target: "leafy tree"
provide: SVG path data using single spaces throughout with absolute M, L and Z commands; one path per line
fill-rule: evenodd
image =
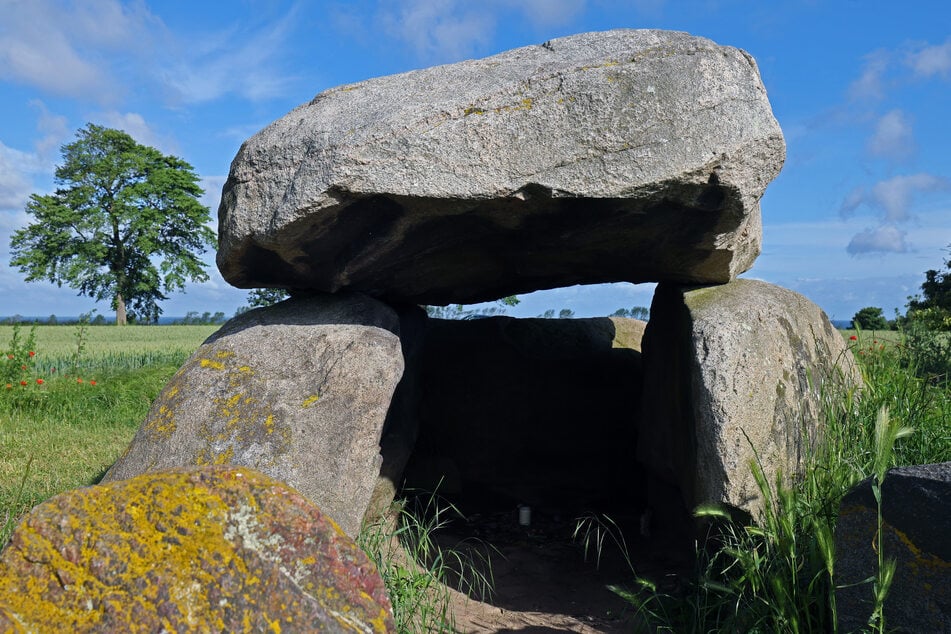
M 609 316 L 616 317 L 624 317 L 638 319 L 645 321 L 649 319 L 649 314 L 650 312 L 648 308 L 641 306 L 636 306 L 630 309 L 620 308 Z
M 213 325 L 225 323 L 226 318 L 224 313 L 220 311 L 216 312 L 212 315 L 209 311 L 205 311 L 200 317 L 197 311 L 189 311 L 184 318 L 174 323 L 181 325 Z
M 214 243 L 214 232 L 205 225 L 210 222 L 210 212 L 198 199 L 203 193 L 193 167 L 180 158 L 164 155 L 157 150 L 140 144 L 122 131 L 89 124 L 77 133 L 77 140 L 62 147 L 63 163 L 56 168 L 55 177 L 58 188 L 50 195 L 32 194 L 25 210 L 35 221 L 14 233 L 11 240 L 11 264 L 27 275 L 26 281 L 46 279 L 59 285 L 65 284 L 98 301 L 109 299 L 116 314 L 116 323 L 123 326 L 128 318 L 141 322 L 156 322 L 162 311 L 157 302 L 167 299 L 164 293 L 183 290 L 186 279 L 202 282 L 208 278 L 199 255 Z
M 852 318 L 852 327 L 867 330 L 885 330 L 889 329 L 888 321 L 885 317 L 881 308 L 877 307 L 866 307 L 859 310 Z
M 574 315 L 574 311 L 568 308 L 564 308 L 559 311 L 558 318 L 561 319 L 571 319 Z
M 269 306 L 289 298 L 289 293 L 286 289 L 278 288 L 258 288 L 250 291 L 248 295 L 248 307 L 252 308 Z
M 945 261 L 945 271 L 929 270 L 925 272 L 926 279 L 921 286 L 921 294 L 908 298 L 908 317 L 924 323 L 931 328 L 939 330 L 951 330 L 951 259 Z
M 483 307 L 478 309 L 468 309 L 462 304 L 453 304 L 445 306 L 433 306 L 431 305 L 423 306 L 430 318 L 445 319 L 470 319 L 483 317 L 504 315 L 506 307 L 513 307 L 520 303 L 520 301 L 517 296 L 506 296 L 495 301 L 498 306 Z

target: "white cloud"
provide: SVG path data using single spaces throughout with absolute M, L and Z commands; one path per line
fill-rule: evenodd
M 842 215 L 847 216 L 854 212 L 860 205 L 867 205 L 882 212 L 882 220 L 887 223 L 904 222 L 913 217 L 910 207 L 915 196 L 921 193 L 947 190 L 951 189 L 951 183 L 948 179 L 924 173 L 894 177 L 876 183 L 871 189 L 857 188 L 850 192 L 840 207 Z
M 458 0 L 406 0 L 396 9 L 383 10 L 380 15 L 383 26 L 394 37 L 411 46 L 418 57 L 430 61 L 447 62 L 456 61 L 472 56 L 476 51 L 490 44 L 495 28 L 495 18 L 486 4 L 472 4 Z
M 0 209 L 18 209 L 24 206 L 32 190 L 32 182 L 29 174 L 35 170 L 37 159 L 35 155 L 11 148 L 0 142 Z
M 216 218 L 217 211 L 219 206 L 223 186 L 227 179 L 227 176 L 206 176 L 201 178 L 201 186 L 205 192 L 200 199 L 201 203 L 210 209 L 213 219 Z M 217 231 L 216 223 L 214 223 L 213 229 Z
M 852 215 L 858 207 L 864 204 L 868 195 L 867 190 L 863 187 L 856 187 L 845 198 L 840 206 L 840 214 L 846 218 Z
M 898 222 L 908 220 L 911 216 L 910 205 L 914 196 L 921 192 L 946 190 L 951 188 L 951 183 L 946 179 L 924 173 L 905 176 L 897 176 L 877 183 L 871 190 L 871 203 L 884 211 L 884 220 L 888 222 Z
M 121 50 L 125 54 L 144 51 L 151 39 L 150 32 L 159 22 L 148 11 L 143 3 L 123 4 L 115 0 L 69 3 L 58 0 L 32 0 L 28 2 L 12 2 L 8 0 L 2 3 L 4 27 L 0 32 L 0 78 L 32 85 L 51 93 L 94 100 L 102 104 L 118 99 L 121 88 L 110 67 L 111 53 Z
M 916 76 L 928 78 L 934 75 L 938 75 L 947 78 L 951 77 L 951 37 L 944 44 L 929 46 L 909 55 L 908 61 Z
M 123 131 L 135 139 L 138 143 L 156 148 L 166 154 L 178 154 L 178 145 L 174 140 L 160 135 L 154 131 L 141 114 L 132 112 L 123 113 L 112 110 L 94 114 L 90 117 L 94 123 L 107 127 Z
M 915 152 L 915 146 L 911 123 L 906 115 L 899 109 L 894 109 L 880 118 L 876 124 L 875 130 L 867 145 L 869 151 L 872 155 L 900 161 L 909 157 Z
M 860 77 L 851 84 L 848 91 L 850 97 L 857 100 L 878 100 L 884 96 L 884 77 L 889 66 L 889 55 L 887 51 L 877 50 L 865 56 L 865 63 Z
M 268 99 L 284 94 L 294 78 L 278 69 L 278 63 L 291 29 L 296 23 L 296 7 L 280 19 L 257 30 L 233 27 L 214 33 L 200 35 L 201 46 L 178 46 L 183 57 L 171 60 L 160 74 L 160 79 L 166 87 L 173 102 L 190 103 L 208 102 L 230 94 L 254 101 Z
M 885 252 L 904 253 L 910 250 L 909 246 L 906 241 L 907 232 L 897 228 L 893 225 L 885 225 L 875 228 L 868 228 L 853 236 L 846 249 L 849 254 L 854 256 L 872 253 L 881 253 Z
M 37 129 L 44 135 L 34 144 L 39 157 L 52 163 L 53 152 L 71 135 L 66 116 L 52 114 L 41 100 L 35 99 L 30 101 L 30 105 L 39 113 L 37 124 Z

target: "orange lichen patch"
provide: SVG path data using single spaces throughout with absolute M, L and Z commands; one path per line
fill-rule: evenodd
M 951 569 L 951 562 L 945 561 L 940 557 L 933 553 L 922 551 L 906 533 L 886 522 L 883 527 L 886 531 L 896 538 L 907 550 L 910 560 L 907 565 L 915 575 L 921 573 L 923 568 L 931 572 L 939 572 L 946 576 Z
M 24 519 L 0 557 L 0 624 L 4 631 L 227 631 L 232 632 L 285 631 L 393 632 L 384 588 L 371 562 L 334 524 L 294 490 L 249 469 L 213 467 L 162 472 L 65 493 L 39 506 Z

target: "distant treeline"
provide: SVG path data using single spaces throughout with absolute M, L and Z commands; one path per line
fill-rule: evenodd
M 85 322 L 91 325 L 113 325 L 115 322 L 114 318 L 109 318 L 101 314 L 59 317 L 53 313 L 47 317 L 31 316 L 16 315 L 0 317 L 0 325 L 27 324 L 56 325 L 69 325 Z M 212 325 L 223 324 L 227 319 L 225 313 L 220 311 L 213 313 L 206 311 L 202 313 L 195 311 L 190 311 L 183 317 L 160 317 L 155 325 Z M 132 319 L 129 323 L 136 323 Z

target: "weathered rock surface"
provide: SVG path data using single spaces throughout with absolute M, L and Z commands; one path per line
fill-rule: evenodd
M 420 402 L 418 439 L 405 473 L 407 487 L 428 490 L 437 488 L 465 510 L 503 509 L 522 504 L 563 512 L 594 508 L 632 508 L 641 488 L 635 458 L 637 406 L 641 376 L 639 345 L 645 322 L 620 318 L 568 319 L 521 319 L 495 317 L 468 321 L 430 320 L 419 357 Z
M 207 467 L 156 473 L 61 494 L 37 507 L 23 519 L 0 557 L 0 629 L 5 632 L 386 632 L 395 631 L 385 588 L 373 564 L 336 525 L 296 491 L 257 472 L 242 468 Z
M 255 468 L 296 488 L 315 503 L 353 537 L 358 531 L 380 469 L 380 436 L 393 392 L 403 371 L 397 316 L 389 307 L 359 294 L 346 294 L 292 299 L 270 307 L 250 311 L 228 322 L 198 349 L 161 392 L 126 452 L 105 476 L 105 481 L 124 479 L 149 471 L 190 465 L 231 464 Z
M 897 567 L 892 585 L 885 602 L 886 630 L 900 632 L 951 632 L 951 462 L 891 469 L 882 483 L 883 549 L 886 559 L 897 559 Z M 840 632 L 858 631 L 866 627 L 873 608 L 872 586 L 861 581 L 877 575 L 878 555 L 874 548 L 877 531 L 877 507 L 871 488 L 871 480 L 864 480 L 842 499 L 836 530 L 836 596 Z
M 764 282 L 741 279 L 725 285 L 705 287 L 657 286 L 651 309 L 651 317 L 643 343 L 645 381 L 638 456 L 662 482 L 680 493 L 688 511 L 703 502 L 725 503 L 755 514 L 761 502 L 759 492 L 749 464 L 758 455 L 768 479 L 780 469 L 788 475 L 798 469 L 805 444 L 815 436 L 821 413 L 818 386 L 834 381 L 856 386 L 862 381 L 851 353 L 822 310 L 800 294 Z
M 325 291 L 358 290 L 379 298 L 434 304 L 488 300 L 515 293 L 576 284 L 615 281 L 727 282 L 751 266 L 761 247 L 760 196 L 781 168 L 786 148 L 753 59 L 744 52 L 683 33 L 645 30 L 619 30 L 572 36 L 486 58 L 365 81 L 325 91 L 246 141 L 234 161 L 220 203 L 218 265 L 226 280 L 237 287 L 274 286 Z

